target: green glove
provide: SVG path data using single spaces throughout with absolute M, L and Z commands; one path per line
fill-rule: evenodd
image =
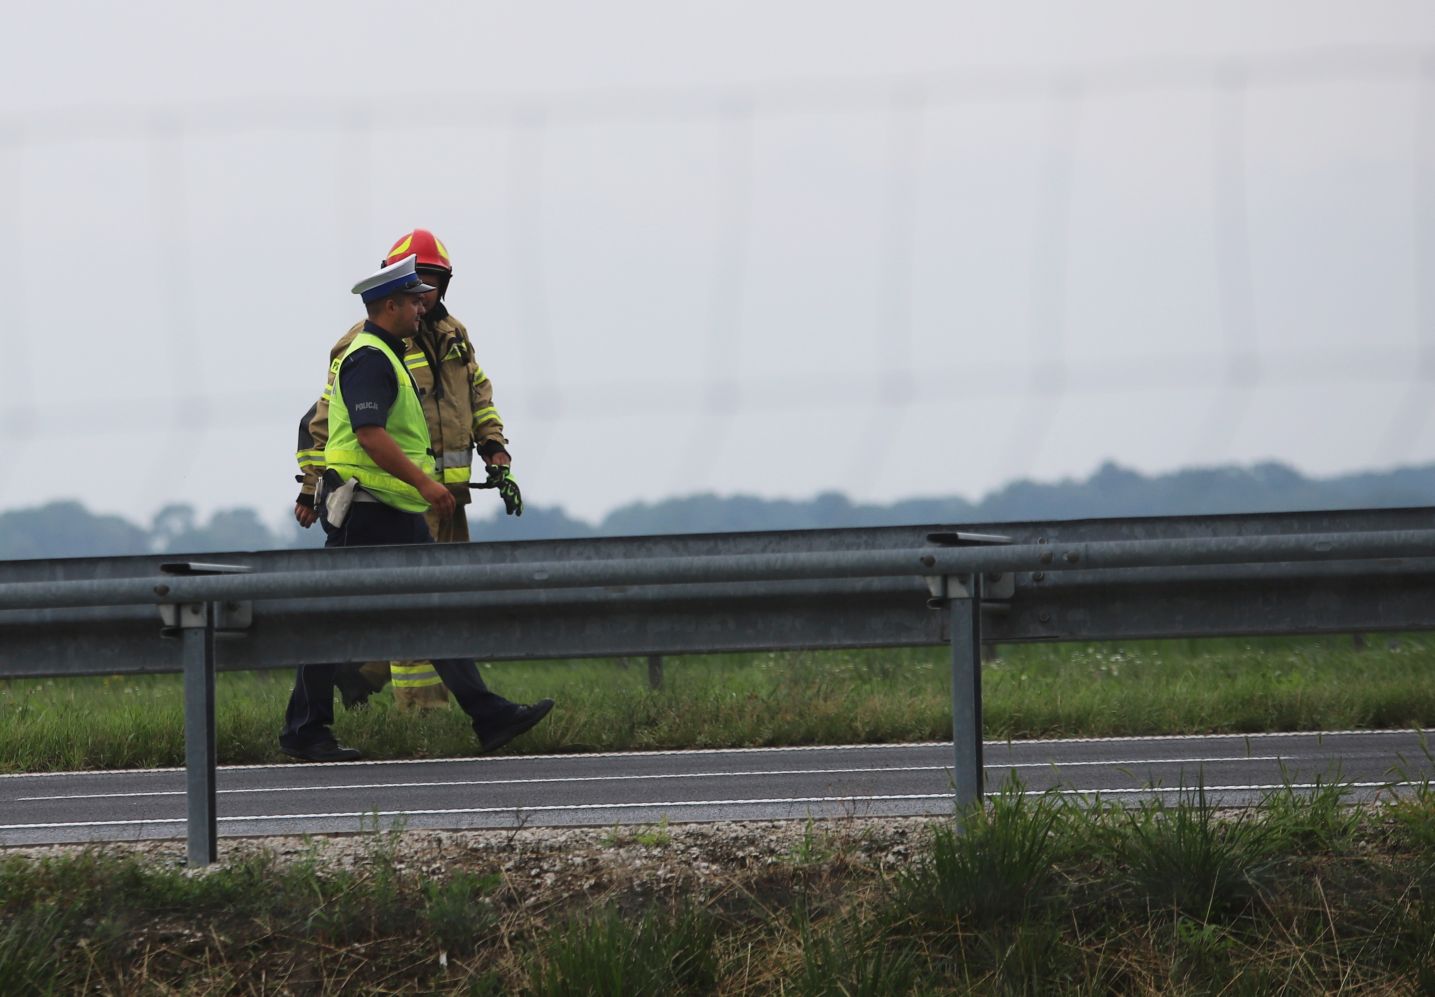
M 506 514 L 521 516 L 523 509 L 522 495 L 517 482 L 512 476 L 510 468 L 506 465 L 490 464 L 487 468 L 487 479 L 479 488 L 496 488 L 505 505 Z

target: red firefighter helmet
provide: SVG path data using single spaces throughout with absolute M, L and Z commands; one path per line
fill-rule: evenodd
M 431 231 L 419 228 L 403 235 L 388 252 L 382 264 L 386 266 L 412 255 L 417 255 L 416 266 L 420 268 L 430 268 L 440 270 L 451 276 L 453 269 L 446 247 Z

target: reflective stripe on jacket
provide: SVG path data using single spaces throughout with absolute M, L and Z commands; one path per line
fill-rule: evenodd
M 413 377 L 421 398 L 438 469 L 460 505 L 472 501 L 467 484 L 471 477 L 474 446 L 488 450 L 506 445 L 502 421 L 495 407 L 491 382 L 474 358 L 472 346 L 464 326 L 450 314 L 436 321 L 425 320 L 421 336 L 408 341 L 404 364 Z M 332 362 L 323 395 L 301 420 L 296 458 L 304 475 L 303 492 L 312 494 L 314 482 L 324 469 L 323 451 L 328 435 L 329 405 L 338 362 L 364 325 L 357 323 L 331 350 Z M 437 356 L 437 378 L 431 356 Z
M 415 487 L 379 467 L 359 443 L 343 400 L 342 379 L 336 377 L 332 386 L 333 403 L 329 415 L 329 436 L 323 452 L 324 463 L 346 479 L 354 476 L 362 487 L 389 506 L 406 511 L 424 513 L 429 505 Z M 360 349 L 376 348 L 392 365 L 397 383 L 397 395 L 388 413 L 384 427 L 404 454 L 428 475 L 435 476 L 434 460 L 429 452 L 430 444 L 425 416 L 414 384 L 403 363 L 379 337 L 367 332 L 360 332 L 340 359 L 339 363 Z

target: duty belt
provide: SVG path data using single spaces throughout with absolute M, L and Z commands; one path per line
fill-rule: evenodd
M 356 478 L 349 478 L 346 482 L 331 468 L 327 468 L 316 485 L 315 506 L 321 513 L 328 524 L 336 528 L 342 527 L 347 517 L 351 504 L 357 502 L 378 503 L 379 499 L 361 487 Z

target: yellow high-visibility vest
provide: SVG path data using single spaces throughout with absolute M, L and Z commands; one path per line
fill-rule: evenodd
M 341 380 L 336 377 L 329 415 L 329 433 L 324 452 L 324 463 L 345 479 L 356 477 L 361 486 L 387 505 L 405 511 L 423 513 L 429 505 L 416 488 L 379 467 L 361 446 L 354 431 L 342 393 Z M 435 463 L 430 451 L 431 445 L 425 415 L 412 379 L 404 364 L 378 336 L 362 331 L 353 340 L 340 362 L 361 348 L 376 348 L 387 358 L 394 370 L 398 388 L 397 396 L 387 415 L 385 428 L 405 455 L 430 477 L 435 477 Z

